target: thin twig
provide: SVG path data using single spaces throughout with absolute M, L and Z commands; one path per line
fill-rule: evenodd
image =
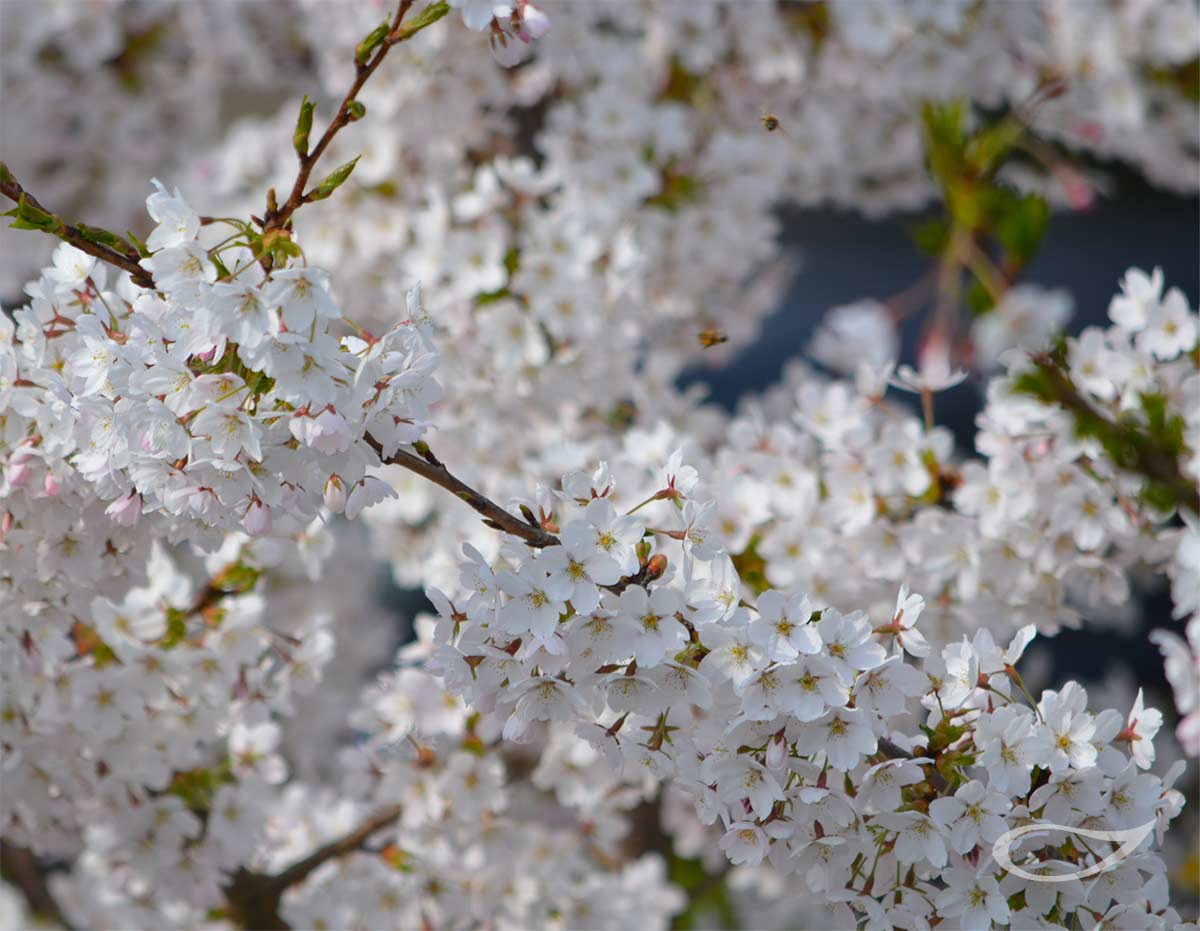
M 129 273 L 135 284 L 143 287 L 154 288 L 153 276 L 139 264 L 139 258 L 135 252 L 124 253 L 88 239 L 78 227 L 67 223 L 43 205 L 19 183 L 6 167 L 0 174 L 0 193 L 17 203 L 24 197 L 26 203 L 40 211 L 50 215 L 56 222 L 56 229 L 44 231 L 67 242 L 81 251 Z
M 402 31 L 402 20 L 412 5 L 413 0 L 401 0 L 386 39 L 368 63 L 356 63 L 356 79 L 342 101 L 334 118 L 328 125 L 314 148 L 305 153 L 298 153 L 300 167 L 287 200 L 275 210 L 268 210 L 263 219 L 264 233 L 272 230 L 283 229 L 298 208 L 308 201 L 305 191 L 314 168 L 339 131 L 351 121 L 351 105 L 367 81 L 382 62 L 393 45 L 409 37 Z
M 483 516 L 485 525 L 519 537 L 531 546 L 541 548 L 560 544 L 558 537 L 515 516 L 449 472 L 444 465 L 436 464 L 407 451 L 399 450 L 391 456 L 384 457 L 381 445 L 368 433 L 365 437 L 366 442 L 373 447 L 383 463 L 401 466 L 419 475 L 449 491 Z

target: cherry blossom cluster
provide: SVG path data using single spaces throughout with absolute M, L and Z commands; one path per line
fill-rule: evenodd
M 787 162 L 788 198 L 809 204 L 827 200 L 879 213 L 926 200 L 933 193 L 922 169 L 916 103 L 962 93 L 988 106 L 1021 99 L 1047 74 L 1064 77 L 1067 90 L 1040 114 L 1038 135 L 1068 149 L 1124 159 L 1163 185 L 1194 191 L 1196 114 L 1188 98 L 1187 65 L 1197 56 L 1197 12 L 1188 0 L 1094 5 L 1055 2 L 1001 3 L 837 2 L 762 4 L 653 2 L 623 10 L 619 5 L 564 3 L 533 4 L 466 0 L 433 42 L 451 40 L 466 53 L 479 49 L 481 29 L 501 57 L 536 55 L 509 78 L 488 57 L 469 53 L 436 65 L 470 81 L 447 80 L 436 92 L 446 105 L 440 120 L 421 125 L 459 148 L 464 135 L 478 136 L 478 121 L 459 117 L 491 111 L 497 92 L 532 103 L 604 75 L 641 102 L 675 75 L 674 92 L 702 91 L 721 127 L 762 151 L 761 158 Z M 8 140 L 6 157 L 30 171 L 52 203 L 79 196 L 78 206 L 132 221 L 131 203 L 147 175 L 172 173 L 223 122 L 270 101 L 273 87 L 296 81 L 314 56 L 337 72 L 344 51 L 391 10 L 383 0 L 357 4 L 352 16 L 316 2 L 106 3 L 13 6 L 5 12 L 4 113 L 26 130 Z M 1056 160 L 1053 167 L 1065 199 L 1087 198 L 1085 176 Z M 747 131 L 770 107 L 791 138 L 753 141 Z M 19 280 L 39 266 L 29 240 L 6 236 L 5 245 L 23 255 Z M 384 96 L 419 94 L 408 74 Z M 79 94 L 81 79 L 95 85 L 92 93 Z M 411 146 L 397 131 L 395 151 Z M 83 159 L 95 169 L 70 171 Z M 1037 184 L 1028 171 L 1017 180 Z M 635 122 L 644 108 L 629 109 Z
M 331 330 L 343 320 L 322 270 L 299 266 L 275 269 L 267 276 L 251 259 L 235 272 L 220 274 L 211 252 L 199 243 L 200 218 L 180 197 L 161 187 L 146 202 L 159 224 L 146 243 L 157 290 L 107 286 L 108 268 L 66 243 L 55 251 L 55 265 L 27 289 L 31 302 L 13 313 L 1 355 L 8 439 L 3 488 L 10 545 L 35 532 L 44 512 L 34 501 L 74 494 L 108 504 L 104 512 L 118 525 L 133 526 L 145 515 L 162 516 L 158 531 L 173 541 L 241 527 L 251 534 L 268 533 L 277 519 L 293 530 L 306 527 L 322 504 L 353 515 L 392 490 L 364 473 L 368 465 L 421 437 L 440 389 L 431 375 L 439 358 L 430 341 L 417 290 L 409 293 L 405 319 L 379 338 L 366 334 L 338 338 Z
M 110 219 L 115 225 L 140 223 L 137 205 L 148 176 L 175 174 L 199 151 L 219 139 L 224 123 L 246 111 L 246 97 L 278 103 L 279 87 L 307 81 L 310 57 L 323 45 L 318 34 L 301 35 L 297 29 L 280 27 L 307 14 L 292 0 L 261 3 L 221 0 L 198 3 L 169 0 L 147 4 L 126 0 L 92 0 L 49 4 L 12 4 L 4 7 L 0 81 L 6 90 L 0 108 L 6 126 L 21 126 L 22 131 L 6 133 L 4 156 L 48 202 Z M 472 30 L 486 30 L 496 58 L 515 64 L 550 24 L 533 2 L 450 3 L 463 8 L 461 20 Z M 0 265 L 8 282 L 24 281 L 45 263 L 44 243 L 4 230 Z M 395 5 L 373 2 L 356 5 L 366 31 Z M 477 35 L 469 47 L 481 46 Z
M 606 791 L 553 800 L 531 784 L 506 784 L 505 760 L 470 708 L 447 695 L 433 675 L 404 664 L 368 687 L 349 721 L 369 739 L 341 753 L 342 787 L 338 797 L 364 798 L 376 807 L 397 804 L 403 809 L 382 856 L 353 856 L 289 893 L 281 912 L 294 927 L 376 927 L 388 925 L 464 928 L 491 922 L 533 928 L 557 919 L 567 927 L 667 927 L 669 916 L 681 907 L 679 893 L 666 884 L 662 860 L 655 856 L 625 858 L 621 846 L 629 826 L 625 813 L 645 794 L 610 779 L 592 784 Z M 301 848 L 350 829 L 371 808 L 339 812 Z M 313 802 L 299 799 L 292 812 Z
M 501 914 L 516 926 L 535 926 L 555 914 L 570 916 L 570 926 L 661 927 L 680 904 L 656 857 L 623 858 L 626 813 L 646 792 L 591 777 L 592 792 L 551 801 L 533 785 L 505 785 L 505 764 L 493 737 L 428 674 L 413 667 L 424 651 L 405 647 L 396 670 L 374 679 L 366 673 L 388 647 L 367 583 L 339 593 L 295 573 L 297 563 L 315 568 L 329 556 L 333 539 L 316 528 L 296 542 L 240 536 L 207 559 L 209 582 L 200 589 L 157 547 L 149 564 L 152 585 L 132 590 L 122 604 L 98 599 L 91 612 L 96 630 L 76 633 L 78 650 L 24 649 L 18 674 L 7 677 L 0 736 L 13 767 L 3 810 L 6 840 L 72 863 L 70 872 L 55 874 L 51 887 L 64 914 L 77 927 L 245 926 L 225 888 L 239 870 L 280 872 L 375 818 L 369 851 L 331 861 L 290 885 L 279 912 L 295 927 L 376 927 L 400 920 L 464 928 Z M 363 542 L 338 544 L 369 567 Z M 337 732 L 322 736 L 321 715 L 339 718 Z M 340 746 L 340 757 L 317 762 L 310 756 Z M 18 907 L 12 927 L 29 923 Z
M 110 219 L 114 225 L 139 223 L 146 178 L 178 171 L 191 152 L 212 142 L 229 116 L 223 89 L 238 88 L 240 93 L 269 93 L 273 82 L 301 76 L 304 48 L 278 30 L 279 11 L 266 4 L 221 0 L 203 3 L 163 2 L 145 4 L 116 0 L 81 3 L 11 4 L 4 6 L 0 80 L 5 90 L 0 108 L 6 128 L 4 158 L 21 169 L 25 181 L 48 202 Z M 4 280 L 12 288 L 36 274 L 48 255 L 45 242 L 6 229 L 0 235 Z
M 218 926 L 232 926 L 222 885 L 236 867 L 276 873 L 383 812 L 367 850 L 327 862 L 287 889 L 278 912 L 292 927 L 366 928 L 397 925 L 466 928 L 491 920 L 528 928 L 558 917 L 572 927 L 666 927 L 666 918 L 680 907 L 679 893 L 665 884 L 661 860 L 653 856 L 628 861 L 619 855 L 623 809 L 641 797 L 632 791 L 573 801 L 574 815 L 531 787 L 505 784 L 505 763 L 493 744 L 475 732 L 469 710 L 444 693 L 429 674 L 405 664 L 368 685 L 348 721 L 366 739 L 342 749 L 334 784 L 284 779 L 279 726 L 270 720 L 234 730 L 229 737 L 230 766 L 195 771 L 195 794 L 169 794 L 94 817 L 85 839 L 87 847 L 72 873 L 54 886 L 68 914 L 92 923 L 137 927 L 218 919 Z
M 400 64 L 380 75 L 364 97 L 373 114 L 338 158 L 364 154 L 346 191 L 355 207 L 343 212 L 313 210 L 297 219 L 297 234 L 314 260 L 363 283 L 346 296 L 348 310 L 368 323 L 417 279 L 425 281 L 455 390 L 439 410 L 439 447 L 447 461 L 469 463 L 485 486 L 517 494 L 531 464 L 547 482 L 590 457 L 612 459 L 612 449 L 591 449 L 574 462 L 545 462 L 547 445 L 560 438 L 555 457 L 592 445 L 601 431 L 610 445 L 640 408 L 694 436 L 714 429 L 670 383 L 689 366 L 717 364 L 756 334 L 761 317 L 783 293 L 775 207 L 782 202 L 844 204 L 877 212 L 924 203 L 935 192 L 924 170 L 919 127 L 919 102 L 959 93 L 989 106 L 1023 101 L 1049 72 L 1063 77 L 1066 89 L 1030 116 L 1033 135 L 1155 167 L 1163 183 L 1191 184 L 1184 129 L 1194 115 L 1167 81 L 1146 81 L 1146 70 L 1186 61 L 1188 4 L 1093 9 L 1084 29 L 1075 10 L 1052 4 L 950 5 L 940 19 L 925 9 L 856 3 L 812 5 L 813 22 L 795 5 L 756 4 L 750 9 L 704 3 L 644 5 L 626 15 L 605 4 L 544 5 L 553 25 L 524 67 L 506 73 L 467 49 L 478 38 L 460 30 L 430 30 L 396 52 Z M 193 165 L 194 184 L 215 188 L 236 211 L 291 169 L 275 142 L 295 115 L 289 104 L 276 121 L 248 121 Z M 412 488 L 395 545 L 396 576 L 407 585 L 422 585 L 429 551 L 447 552 L 468 529 L 431 489 Z M 1035 316 L 1045 335 L 1064 314 L 1064 298 L 1018 288 L 981 322 L 976 340 L 980 362 L 994 364 L 1009 329 Z M 361 25 L 318 2 L 302 18 L 319 43 L 329 88 L 341 88 Z M 1086 185 L 1083 174 L 1056 158 L 1038 177 L 1026 166 L 1010 180 L 1058 200 Z M 524 430 L 512 435 L 502 406 L 519 397 Z M 778 120 L 779 131 L 763 128 L 764 106 Z M 403 130 L 408 124 L 425 127 L 419 138 Z M 1118 114 L 1116 101 L 1140 100 Z M 606 352 L 586 351 L 599 338 Z
M 185 904 L 200 910 L 220 903 L 224 878 L 263 843 L 251 798 L 259 798 L 287 779 L 288 768 L 279 752 L 280 717 L 317 686 L 334 650 L 330 613 L 314 610 L 275 619 L 255 581 L 281 562 L 303 563 L 303 550 L 324 549 L 315 532 L 308 544 L 230 537 L 198 573 L 156 543 L 145 568 L 149 582 L 112 597 L 99 596 L 66 610 L 48 601 L 37 614 L 14 599 L 4 603 L 3 647 L 6 672 L 0 735 L 9 767 L 2 811 L 5 838 L 43 855 L 75 861 L 76 870 L 104 884 L 104 892 L 63 907 L 79 915 L 107 913 L 110 926 L 152 926 Z M 209 805 L 215 793 L 222 801 L 241 801 L 249 807 L 241 822 L 235 805 Z M 210 809 L 215 814 L 203 820 L 196 812 Z
M 1093 710 L 1080 682 L 1031 689 L 1016 668 L 1030 641 L 1082 623 L 1136 626 L 1133 592 L 1165 577 L 1180 627 L 1150 634 L 1164 653 L 1185 752 L 1200 756 L 1200 386 L 1197 314 L 1159 272 L 1129 271 L 1109 310 L 1112 326 L 1058 338 L 1072 311 L 1068 294 L 1005 281 L 959 346 L 931 328 L 913 366 L 900 364 L 901 302 L 866 300 L 830 310 L 808 351 L 775 388 L 727 415 L 677 379 L 752 339 L 792 270 L 778 241 L 778 206 L 836 203 L 877 215 L 936 197 L 922 141 L 921 105 L 957 96 L 979 122 L 1002 110 L 1019 115 L 1023 158 L 1004 165 L 1001 182 L 1079 208 L 1099 182 L 1070 153 L 1122 160 L 1168 188 L 1196 190 L 1195 115 L 1187 81 L 1200 41 L 1194 3 L 650 3 L 629 5 L 482 0 L 344 6 L 286 0 L 271 4 L 81 4 L 5 9 L 5 117 L 29 128 L 5 153 L 23 182 L 57 209 L 120 217 L 150 174 L 180 179 L 188 197 L 154 182 L 148 236 L 121 239 L 124 274 L 65 243 L 0 320 L 0 729 L 3 842 L 68 867 L 49 882 L 65 920 L 114 927 L 663 927 L 685 906 L 659 855 L 703 861 L 749 926 L 1186 928 L 1168 895 L 1169 826 L 1185 805 L 1155 696 L 1133 688 Z M 402 586 L 425 586 L 439 616 L 419 619 L 409 647 L 378 604 L 371 567 L 383 563 Z M 986 376 L 974 450 L 959 449 L 935 417 L 938 392 Z M 1110 871 L 1043 884 L 1007 868 L 1048 875 L 1086 870 L 1118 845 L 1072 832 L 1157 827 Z M 288 99 L 276 118 L 248 118 L 217 140 L 217 119 L 254 109 L 239 96 L 254 86 Z M 281 85 L 316 61 L 325 87 L 315 104 Z M 992 847 L 1007 830 L 1047 821 L 1058 827 L 1014 842 L 1007 866 Z M 339 171 L 313 188 L 305 182 L 326 145 Z M 314 113 L 341 134 L 309 144 Z M 37 226 L 40 207 L 4 189 Z M 77 86 L 96 71 L 102 105 Z M 344 521 L 366 511 L 369 535 Z M 6 271 L 30 258 L 4 249 Z M 0 927 L 12 909 L 0 884 Z
M 1007 830 L 1037 818 L 1063 826 L 1131 827 L 1158 818 L 1164 827 L 1180 810 L 1183 796 L 1147 772 L 1162 715 L 1137 701 L 1130 713 L 1088 711 L 1086 691 L 1074 682 L 1031 702 L 1014 667 L 1036 631 L 1023 627 L 1007 647 L 998 647 L 986 629 L 933 652 L 918 628 L 925 600 L 901 587 L 890 622 L 876 626 L 861 610 L 845 614 L 820 599 L 768 589 L 751 603 L 712 523 L 716 502 L 697 495 L 697 473 L 677 453 L 661 466 L 661 489 L 643 504 L 620 510 L 610 469 L 564 475 L 559 491 L 537 496 L 541 525 L 559 527 L 559 543 L 541 548 L 507 545 L 494 562 L 467 546 L 456 598 L 430 590 L 440 616 L 434 660 L 449 688 L 519 741 L 541 722 L 566 722 L 618 772 L 672 780 L 694 799 L 701 821 L 725 826 L 720 845 L 734 864 L 769 861 L 778 872 L 797 873 L 811 895 L 827 897 L 842 927 L 855 926 L 855 910 L 884 926 L 916 927 L 935 918 L 966 928 L 1057 926 L 1078 912 L 1113 919 L 1134 914 L 1147 927 L 1174 927 L 1179 915 L 1169 909 L 1163 861 L 1147 849 L 1093 886 L 1040 885 L 1002 874 L 990 847 Z M 1061 837 L 1022 844 L 1016 860 L 1052 873 L 1085 864 L 1087 853 L 1065 857 Z
M 921 372 L 896 373 L 892 362 L 899 339 L 884 309 L 872 301 L 833 310 L 811 350 L 826 365 L 858 375 L 854 382 L 826 379 L 803 365 L 792 365 L 781 385 L 726 420 L 707 408 L 685 412 L 679 429 L 651 422 L 612 438 L 594 434 L 570 456 L 606 458 L 634 503 L 659 491 L 653 458 L 683 444 L 712 487 L 726 490 L 706 518 L 755 586 L 796 587 L 846 613 L 860 607 L 879 625 L 889 620 L 896 589 L 903 583 L 936 595 L 925 614 L 924 636 L 939 647 L 982 628 L 1009 634 L 1030 623 L 1046 635 L 1088 621 L 1129 626 L 1130 570 L 1150 564 L 1175 576 L 1180 617 L 1193 612 L 1186 591 L 1196 572 L 1185 568 L 1189 535 L 1172 526 L 1170 512 L 1141 497 L 1141 477 L 1118 468 L 1095 440 L 1078 439 L 1070 413 L 1014 391 L 1014 382 L 1028 367 L 1026 351 L 1050 346 L 1047 339 L 989 337 L 1011 367 L 1009 375 L 992 381 L 975 445 L 982 459 L 964 461 L 945 428 L 928 426 L 886 394 L 890 382 L 918 392 L 957 380 L 961 374 L 936 375 L 936 358 Z M 1197 448 L 1194 362 L 1196 315 L 1174 290 L 1161 306 L 1174 305 L 1172 326 L 1182 335 L 1170 356 L 1157 357 L 1121 327 L 1087 331 L 1064 345 L 1076 379 L 1087 386 L 1090 370 L 1126 378 L 1092 399 L 1114 418 L 1137 404 L 1140 396 L 1164 398 L 1163 421 L 1178 421 L 1183 450 Z M 384 504 L 368 518 L 407 579 L 412 516 L 424 514 L 420 488 L 395 477 L 404 499 Z M 523 460 L 521 471 L 551 485 L 559 456 Z M 455 567 L 441 560 L 423 565 L 424 577 L 444 587 L 454 585 Z M 1112 310 L 1119 317 L 1131 289 L 1153 277 L 1131 270 Z M 494 556 L 495 542 L 483 528 L 465 532 L 479 550 Z M 1086 361 L 1081 348 L 1098 343 L 1114 358 Z M 1035 301 L 1039 292 L 1026 285 L 1008 304 Z M 466 527 L 469 513 L 464 509 L 446 516 Z M 864 360 L 858 346 L 879 347 L 875 357 Z M 995 313 L 1017 315 L 1003 304 Z
M 979 626 L 1002 630 L 1033 623 L 1044 633 L 1080 624 L 1082 611 L 1094 622 L 1128 623 L 1129 584 L 1126 570 L 1144 563 L 1164 568 L 1183 538 L 1171 524 L 1172 511 L 1141 496 L 1143 478 L 1118 467 L 1096 438 L 1078 437 L 1071 412 L 1012 390 L 1030 364 L 1028 351 L 1050 347 L 1050 336 L 1008 331 L 1003 321 L 1021 319 L 1012 307 L 1037 301 L 1039 309 L 1056 308 L 1062 299 L 1023 285 L 985 319 L 1000 315 L 988 340 L 1009 367 L 1006 376 L 990 380 L 975 442 L 981 460 L 958 461 L 948 432 L 879 402 L 886 379 L 920 394 L 932 383 L 891 375 L 897 336 L 882 306 L 869 301 L 832 310 L 811 347 L 814 357 L 836 370 L 857 376 L 855 383 L 825 381 L 798 367 L 760 405 L 748 406 L 729 426 L 737 441 L 718 454 L 719 486 L 738 488 L 740 505 L 730 509 L 726 531 L 736 552 L 752 544 L 766 580 L 775 585 L 799 585 L 845 607 L 888 602 L 888 590 L 907 580 L 922 591 L 939 593 L 928 632 L 942 643 Z M 1130 270 L 1111 308 L 1112 328 L 1091 328 L 1065 343 L 1068 371 L 1095 409 L 1115 421 L 1123 415 L 1148 420 L 1142 399 L 1163 399 L 1162 421 L 1178 423 L 1181 450 L 1195 450 L 1200 443 L 1195 401 L 1200 385 L 1191 355 L 1197 343 L 1197 316 L 1176 288 L 1161 300 L 1162 275 Z M 1196 463 L 1184 457 L 1182 484 L 1197 482 Z M 1143 322 L 1128 328 L 1127 307 L 1144 306 Z M 863 344 L 880 348 L 874 360 L 853 350 Z M 772 483 L 800 492 L 771 494 Z M 738 446 L 761 454 L 737 457 Z M 931 386 L 942 387 L 954 378 L 952 373 Z M 926 365 L 936 378 L 938 358 Z M 1167 344 L 1155 331 L 1172 334 Z

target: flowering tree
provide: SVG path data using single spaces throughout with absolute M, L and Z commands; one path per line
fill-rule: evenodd
M 1063 336 L 1071 298 L 1020 280 L 1055 208 L 1083 208 L 1100 188 L 1099 159 L 1124 161 L 1164 187 L 1197 190 L 1195 85 L 1200 19 L 1194 4 L 802 3 L 541 4 L 479 0 L 357 8 L 296 0 L 274 4 L 112 4 L 8 9 L 4 79 L 15 89 L 0 185 L 24 244 L 4 257 L 14 283 L 48 235 L 62 241 L 0 321 L 0 490 L 4 919 L 17 928 L 38 916 L 65 927 L 396 928 L 666 926 L 711 912 L 729 925 L 851 928 L 1180 928 L 1168 865 L 1188 852 L 1165 832 L 1185 807 L 1163 717 L 1142 691 L 1095 700 L 1074 680 L 1035 692 L 1018 669 L 1033 638 L 1117 616 L 1136 586 L 1169 585 L 1177 630 L 1155 618 L 1185 755 L 1200 756 L 1200 324 L 1185 295 L 1155 271 L 1130 270 L 1116 286 L 1107 326 Z M 932 271 L 899 296 L 830 309 L 812 343 L 776 388 L 728 416 L 677 383 L 686 367 L 719 363 L 753 338 L 786 281 L 775 209 L 825 202 L 879 214 L 934 203 L 937 215 L 916 232 Z M 303 79 L 311 95 L 221 133 L 221 95 Z M 399 650 L 373 588 L 378 564 L 432 603 Z M 971 376 L 986 397 L 972 451 L 937 424 L 936 395 Z M 150 232 L 130 211 L 126 149 L 144 190 Z M 900 359 L 898 325 L 921 315 L 918 358 Z M 90 95 L 77 80 L 100 62 L 113 85 Z M 119 221 L 102 228 L 76 219 L 87 206 Z M 182 121 L 175 77 L 199 110 Z M 121 177 L 81 197 L 80 177 Z

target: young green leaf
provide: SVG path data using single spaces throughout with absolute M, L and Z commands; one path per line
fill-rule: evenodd
M 409 22 L 402 25 L 396 35 L 396 41 L 404 41 L 421 30 L 435 23 L 448 14 L 451 6 L 446 2 L 439 2 L 430 5 Z
M 364 38 L 356 47 L 355 60 L 360 65 L 366 64 L 374 50 L 384 42 L 389 30 L 389 22 L 385 19 L 381 24 Z
M 349 178 L 357 162 L 361 156 L 356 156 L 353 160 L 337 168 L 329 175 L 314 189 L 304 196 L 306 201 L 319 201 L 328 197 Z
M 133 246 L 124 238 L 108 230 L 79 223 L 77 228 L 81 236 L 91 242 L 109 247 L 127 253 L 135 252 Z
M 300 110 L 293 138 L 295 150 L 303 159 L 308 153 L 309 138 L 312 126 L 315 103 L 305 95 Z

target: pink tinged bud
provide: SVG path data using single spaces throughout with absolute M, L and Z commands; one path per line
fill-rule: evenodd
M 934 378 L 942 378 L 949 374 L 951 367 L 951 347 L 945 331 L 941 327 L 936 327 L 928 333 L 918 349 L 918 364 L 922 374 L 928 374 Z
M 1062 185 L 1069 204 L 1073 209 L 1083 211 L 1091 209 L 1094 205 L 1095 198 L 1092 188 L 1082 176 L 1072 173 L 1062 178 Z
M 53 472 L 47 472 L 44 478 L 43 485 L 43 489 L 46 496 L 51 497 L 56 496 L 60 489 L 59 483 Z
M 28 482 L 31 477 L 32 472 L 28 462 L 24 461 L 10 463 L 6 476 L 8 482 L 11 487 L 16 488 L 22 487 Z
M 342 513 L 346 507 L 347 494 L 344 481 L 337 474 L 329 476 L 324 488 L 324 499 L 325 505 L 332 513 Z
M 272 527 L 272 519 L 270 509 L 256 499 L 247 510 L 243 520 L 243 525 L 246 532 L 253 536 L 258 536 L 268 534 Z
M 551 24 L 549 19 L 542 10 L 530 3 L 523 4 L 521 12 L 522 36 L 527 40 L 540 38 L 548 32 Z
M 107 507 L 105 513 L 117 524 L 123 526 L 133 526 L 140 517 L 142 502 L 141 496 L 135 491 L 126 497 L 116 500 Z
M 784 766 L 788 758 L 789 748 L 785 739 L 777 737 L 773 737 L 767 744 L 765 760 L 766 767 L 771 770 L 779 770 Z

